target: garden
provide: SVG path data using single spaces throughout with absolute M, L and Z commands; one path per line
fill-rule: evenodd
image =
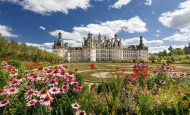
M 185 115 L 190 114 L 189 107 L 190 109 L 190 77 L 189 79 L 190 74 L 187 69 L 182 68 L 176 69 L 176 65 L 180 66 L 180 64 L 175 64 L 167 63 L 167 60 L 161 60 L 162 63 L 154 64 L 149 61 L 145 62 L 127 63 L 83 63 L 60 63 L 52 64 L 45 62 L 32 63 L 24 62 L 19 65 L 17 62 L 2 61 L 0 70 L 1 84 L 4 83 L 0 88 L 0 112 L 4 115 L 15 115 L 19 114 L 32 115 L 106 115 L 148 115 L 152 114 L 161 115 Z M 83 80 L 98 81 L 99 85 L 95 84 L 90 86 Z M 107 71 L 111 77 L 105 79 L 100 72 Z M 97 73 L 100 77 L 92 79 L 91 73 Z M 181 64 L 181 66 L 188 68 L 188 64 Z

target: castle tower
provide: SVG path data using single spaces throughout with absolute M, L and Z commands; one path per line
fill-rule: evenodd
M 59 39 L 62 39 L 62 36 L 60 31 L 59 34 Z
M 143 42 L 142 36 L 140 36 L 140 44 L 144 43 Z
M 101 36 L 99 32 L 98 41 L 101 42 Z
M 115 34 L 115 41 L 117 41 L 117 34 Z

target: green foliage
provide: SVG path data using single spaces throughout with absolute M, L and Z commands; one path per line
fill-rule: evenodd
M 21 62 L 17 60 L 11 60 L 7 61 L 7 63 L 17 68 L 20 67 L 21 67 Z
M 110 90 L 109 88 L 113 89 L 111 90 L 112 92 L 115 87 L 115 83 L 105 83 L 105 88 L 106 86 L 107 92 L 106 90 L 107 93 L 111 91 Z M 98 93 L 103 92 L 103 84 L 99 84 L 98 87 L 97 94 L 100 94 Z
M 172 62 L 175 62 L 176 60 L 174 56 L 171 57 Z
M 133 59 L 133 63 L 134 63 L 138 60 L 135 59 Z
M 9 41 L 5 39 L 7 38 L 2 37 L 0 33 L 0 60 L 13 60 L 26 61 L 32 61 L 36 62 L 41 61 L 53 62 L 55 60 L 63 61 L 63 57 L 60 56 L 49 52 L 43 51 L 37 47 L 29 46 L 27 46 L 26 42 L 23 42 L 20 44 L 13 39 L 11 39 L 10 43 Z
M 172 63 L 172 60 L 167 60 L 167 63 Z
M 79 82 L 77 83 L 83 84 L 84 83 L 84 79 L 83 79 L 82 75 L 78 74 L 80 73 L 75 73 L 76 82 L 77 81 Z
M 155 60 L 153 58 L 152 63 L 155 63 Z
M 190 56 L 188 54 L 185 59 L 190 59 Z

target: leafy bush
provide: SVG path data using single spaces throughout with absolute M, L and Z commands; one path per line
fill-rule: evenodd
M 134 63 L 138 60 L 135 59 L 133 59 L 133 63 Z
M 185 59 L 190 59 L 190 56 L 188 54 Z
M 155 60 L 153 58 L 152 63 L 155 63 Z
M 141 59 L 141 63 L 144 63 L 143 59 L 142 61 Z
M 9 60 L 7 63 L 17 68 L 20 67 L 21 67 L 21 62 L 17 60 Z
M 172 63 L 172 60 L 167 60 L 167 63 Z
M 176 60 L 174 56 L 171 57 L 172 62 L 175 62 Z

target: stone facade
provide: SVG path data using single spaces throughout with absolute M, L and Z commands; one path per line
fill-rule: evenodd
M 141 35 L 140 40 L 140 41 L 139 45 L 133 46 L 135 45 L 132 45 L 127 48 L 122 48 L 122 44 L 121 39 L 119 41 L 117 38 L 117 33 L 115 36 L 115 42 L 112 37 L 111 41 L 110 39 L 106 40 L 106 37 L 104 37 L 104 42 L 102 42 L 100 33 L 99 32 L 98 40 L 94 39 L 92 34 L 89 33 L 87 38 L 84 37 L 84 42 L 82 43 L 82 47 L 71 47 L 73 46 L 68 47 L 68 43 L 65 43 L 65 45 L 62 41 L 61 33 L 59 33 L 59 38 L 57 42 L 55 41 L 54 40 L 54 45 L 52 45 L 52 49 L 53 53 L 63 57 L 65 61 L 74 62 L 88 62 L 103 61 L 120 60 L 118 61 L 127 60 L 131 60 L 135 59 L 140 60 L 140 59 L 144 60 L 148 60 L 149 56 L 148 51 L 148 47 L 144 47 L 146 46 L 143 43 L 143 39 Z

